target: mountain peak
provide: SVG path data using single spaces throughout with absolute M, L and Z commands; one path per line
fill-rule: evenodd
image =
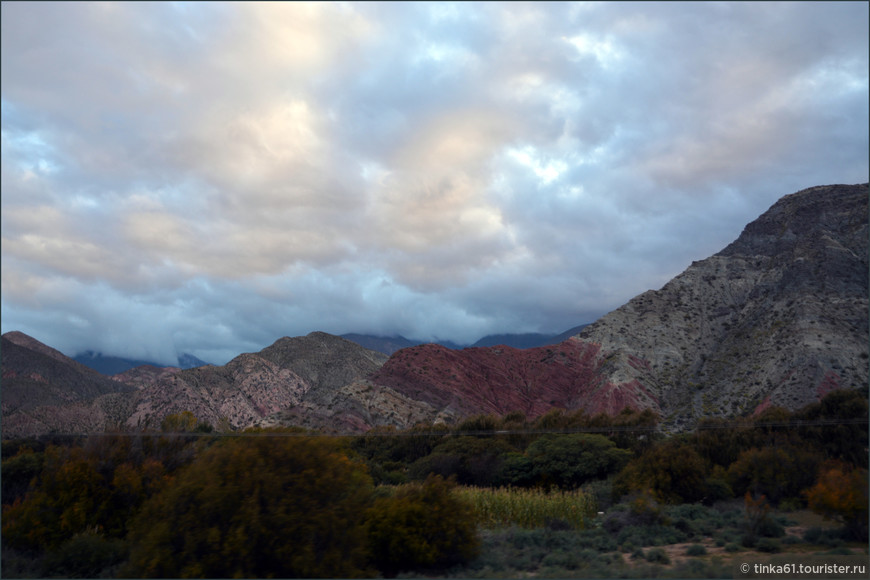
M 639 381 L 662 402 L 662 411 L 679 423 L 710 415 L 740 415 L 752 412 L 762 401 L 792 409 L 816 400 L 831 388 L 867 385 L 868 295 L 868 185 L 819 186 L 785 196 L 746 228 L 737 240 L 712 257 L 694 263 L 660 290 L 645 292 L 583 330 L 577 338 L 600 344 L 606 353 L 624 355 L 624 363 L 612 365 L 611 376 Z M 628 364 L 629 359 L 643 364 Z

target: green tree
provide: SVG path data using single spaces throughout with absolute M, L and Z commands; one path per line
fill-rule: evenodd
M 728 481 L 735 494 L 743 494 L 748 491 L 755 495 L 763 494 L 775 505 L 785 498 L 800 498 L 802 491 L 813 485 L 822 457 L 814 451 L 796 447 L 766 447 L 761 449 L 755 448 L 744 451 L 728 469 Z
M 649 490 L 658 501 L 669 504 L 690 503 L 700 501 L 706 497 L 706 468 L 704 462 L 696 451 L 689 445 L 678 439 L 671 439 L 662 442 L 628 463 L 615 479 L 613 491 L 615 498 L 633 491 L 641 492 Z
M 624 467 L 633 454 L 627 450 L 617 448 L 615 443 L 602 435 L 577 433 L 562 435 L 544 435 L 529 446 L 526 451 L 526 455 L 532 463 L 537 479 L 546 485 L 555 485 L 561 488 L 575 488 L 590 480 L 606 478 L 610 474 L 617 472 Z
M 423 479 L 431 473 L 446 477 L 455 476 L 459 484 L 483 486 L 492 485 L 496 480 L 502 464 L 502 457 L 514 451 L 514 448 L 504 441 L 490 437 L 459 436 L 450 438 L 435 447 L 430 455 L 419 460 L 411 467 L 411 475 L 418 479 Z
M 54 548 L 74 535 L 94 527 L 102 527 L 95 514 L 108 497 L 109 490 L 104 479 L 96 469 L 94 460 L 87 457 L 81 448 L 65 449 L 50 445 L 45 452 L 44 467 L 37 486 L 22 499 L 18 499 L 13 505 L 4 507 L 2 531 L 4 541 L 13 547 L 21 549 L 35 549 Z
M 352 577 L 365 575 L 367 558 L 363 516 L 371 498 L 371 481 L 363 464 L 350 460 L 343 443 L 335 439 L 292 437 L 287 431 L 268 430 L 219 441 L 178 474 L 176 483 L 145 503 L 131 533 L 130 574 L 149 577 Z
M 393 577 L 399 572 L 413 570 L 438 570 L 466 562 L 475 557 L 479 549 L 475 520 L 472 508 L 451 494 L 451 483 L 434 474 L 423 483 L 411 483 L 400 487 L 393 496 L 378 498 L 368 513 L 367 529 L 370 549 L 375 565 L 386 577 Z

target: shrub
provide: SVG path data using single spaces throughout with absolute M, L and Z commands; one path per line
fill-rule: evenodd
M 816 526 L 808 528 L 803 536 L 804 541 L 811 544 L 817 544 L 825 546 L 840 546 L 844 544 L 843 535 L 844 530 L 838 529 L 825 529 Z
M 686 556 L 702 556 L 707 554 L 707 550 L 703 545 L 697 544 L 693 544 L 688 547 L 686 551 Z
M 93 578 L 102 577 L 106 574 L 106 570 L 118 565 L 125 560 L 128 551 L 126 542 L 120 539 L 107 538 L 91 532 L 86 532 L 75 535 L 59 546 L 57 550 L 49 553 L 45 559 L 46 576 L 74 578 Z
M 351 461 L 340 441 L 324 438 L 286 437 L 278 430 L 225 439 L 210 447 L 177 476 L 177 480 L 144 504 L 130 534 L 132 549 L 126 575 L 152 577 L 265 577 L 269 575 L 288 577 L 357 576 L 368 572 L 363 514 L 371 499 L 371 482 L 364 465 Z
M 439 476 L 429 476 L 423 484 L 407 484 L 399 488 L 392 497 L 378 498 L 368 512 L 366 526 L 369 546 L 375 566 L 386 576 L 391 577 L 402 571 L 413 570 L 436 570 L 467 562 L 477 555 L 479 547 L 473 512 L 470 507 L 451 493 L 451 485 Z
M 666 552 L 661 548 L 652 548 L 646 552 L 645 558 L 648 562 L 666 565 L 672 563 Z
M 724 548 L 725 552 L 732 553 L 740 551 L 740 547 L 738 544 L 734 543 L 729 543 L 724 546 Z

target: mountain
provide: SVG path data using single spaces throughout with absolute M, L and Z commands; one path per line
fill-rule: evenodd
M 654 402 L 642 386 L 634 384 L 614 384 L 602 379 L 605 362 L 600 346 L 573 339 L 569 339 L 557 345 L 523 349 L 504 346 L 467 348 L 457 351 L 430 344 L 403 349 L 394 354 L 370 379 L 373 384 L 390 388 L 415 400 L 426 402 L 438 410 L 441 417 L 459 418 L 476 414 L 503 414 L 521 410 L 530 419 L 556 408 L 573 409 L 585 408 L 590 412 L 618 413 L 623 407 L 642 408 L 653 406 Z
M 527 333 L 515 334 L 499 334 L 487 335 L 470 346 L 474 347 L 483 347 L 504 345 L 519 349 L 524 349 L 557 344 L 564 341 L 580 332 L 584 327 L 589 325 L 584 324 L 572 328 L 567 331 L 560 334 Z
M 501 345 L 453 349 L 435 343 L 400 347 L 389 356 L 340 337 L 316 331 L 304 337 L 285 337 L 256 353 L 243 353 L 225 365 L 186 369 L 140 366 L 108 378 L 20 332 L 2 336 L 3 436 L 23 436 L 53 431 L 94 432 L 116 424 L 157 427 L 168 414 L 188 411 L 220 428 L 296 424 L 329 432 L 362 432 L 381 424 L 405 428 L 419 423 L 452 422 L 472 414 L 523 411 L 530 419 L 556 408 L 615 414 L 626 407 L 659 412 L 669 429 L 685 429 L 702 417 L 747 415 L 776 404 L 792 410 L 819 399 L 832 389 L 868 387 L 868 265 L 868 184 L 819 186 L 783 197 L 719 253 L 693 264 L 660 289 L 647 291 L 592 324 L 546 340 L 562 342 L 523 348 Z M 503 335 L 494 340 L 543 341 L 547 335 Z M 394 337 L 389 348 L 400 346 L 405 339 Z
M 475 347 L 485 347 L 502 345 L 520 349 L 538 347 L 546 344 L 556 335 L 536 333 L 527 333 L 515 334 L 510 333 L 506 334 L 501 334 L 487 335 L 470 346 Z
M 353 333 L 348 333 L 340 336 L 368 349 L 390 355 L 400 349 L 421 344 L 421 342 L 408 339 L 400 335 L 390 337 L 386 337 Z
M 362 431 L 379 424 L 409 425 L 434 417 L 436 413 L 426 404 L 411 400 L 389 389 L 365 383 L 364 379 L 383 365 L 386 355 L 362 347 L 346 339 L 320 332 L 314 332 L 304 337 L 285 337 L 259 352 L 242 354 L 223 366 L 208 366 L 168 373 L 140 384 L 139 402 L 127 422 L 129 426 L 147 425 L 156 426 L 169 414 L 190 411 L 200 419 L 215 425 L 228 425 L 238 429 L 253 425 L 265 426 L 291 424 L 331 431 Z M 125 378 L 132 383 L 142 379 L 142 374 Z
M 127 416 L 134 388 L 110 379 L 64 355 L 58 351 L 20 332 L 14 331 L 0 336 L 0 353 L 2 357 L 2 428 L 4 437 L 33 435 L 52 431 L 83 432 L 105 429 L 106 425 L 117 424 Z
M 535 417 L 553 407 L 613 413 L 625 406 L 656 411 L 675 429 L 689 426 L 701 417 L 744 415 L 775 404 L 791 409 L 816 401 L 832 389 L 867 387 L 868 372 L 868 185 L 815 187 L 784 197 L 745 229 L 736 241 L 714 256 L 694 264 L 659 290 L 645 292 L 553 348 L 540 347 L 523 350 L 492 346 L 453 352 L 430 344 L 400 350 L 373 376 L 372 381 L 429 403 L 448 414 L 503 413 L 517 409 Z
M 341 335 L 341 337 L 354 342 L 368 349 L 390 355 L 399 350 L 411 346 L 415 346 L 427 343 L 424 341 L 408 339 L 400 335 L 388 337 L 351 333 Z M 435 341 L 434 343 L 453 349 L 460 349 L 467 345 L 460 345 L 451 341 Z
M 525 333 L 517 334 L 495 334 L 485 336 L 470 346 L 474 347 L 503 345 L 515 348 L 531 348 L 553 344 L 557 344 L 580 332 L 586 325 L 580 325 L 560 334 Z M 351 333 L 340 335 L 366 348 L 390 355 L 403 348 L 425 344 L 437 344 L 455 350 L 466 348 L 470 345 L 462 345 L 449 341 L 441 341 L 427 342 L 408 339 L 400 335 L 387 337 Z
M 868 379 L 868 184 L 813 187 L 784 197 L 756 220 L 746 226 L 739 238 L 716 255 L 693 264 L 658 291 L 645 292 L 581 331 L 576 338 L 600 346 L 608 359 L 604 379 L 614 382 L 638 382 L 655 398 L 653 407 L 677 426 L 711 415 L 742 415 L 773 405 L 794 409 L 814 401 L 833 389 L 866 387 Z
M 90 368 L 108 376 L 119 374 L 139 366 L 146 366 L 165 367 L 169 366 L 150 361 L 111 356 L 89 350 L 74 356 L 74 360 Z M 193 368 L 210 364 L 190 354 L 184 353 L 177 356 L 177 367 L 183 369 Z

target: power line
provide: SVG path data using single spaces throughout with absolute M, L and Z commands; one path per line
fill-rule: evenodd
M 599 433 L 663 433 L 659 426 L 612 425 L 563 428 L 533 429 L 485 430 L 440 429 L 420 430 L 411 429 L 391 431 L 373 429 L 363 433 L 327 433 L 312 431 L 264 431 L 254 432 L 244 431 L 222 432 L 169 432 L 129 431 L 86 433 L 52 433 L 14 439 L 86 438 L 91 437 L 202 437 L 209 438 L 232 437 L 328 437 L 338 438 L 462 436 L 494 436 Z M 868 425 L 868 418 L 844 419 L 787 420 L 755 423 L 743 421 L 721 422 L 697 425 L 692 431 L 754 429 L 768 428 L 785 429 L 799 429 L 807 427 L 846 425 Z

